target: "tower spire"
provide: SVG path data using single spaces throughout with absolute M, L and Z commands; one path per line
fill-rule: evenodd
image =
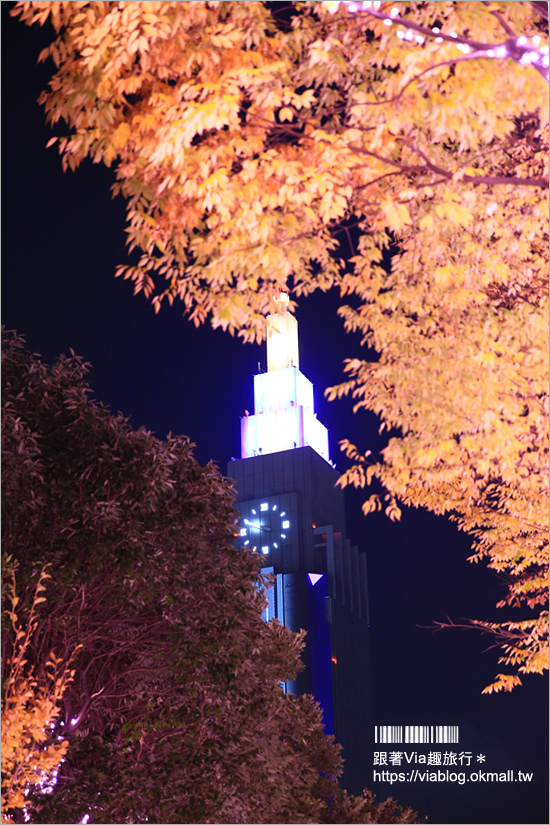
M 289 301 L 288 292 L 281 291 L 277 300 L 278 308 L 277 312 L 267 317 L 267 368 L 268 372 L 294 367 L 299 368 L 298 327 L 296 319 L 287 311 Z
M 299 371 L 298 325 L 296 320 L 287 309 L 289 300 L 288 294 L 282 290 L 277 301 L 278 311 L 267 317 L 267 373 L 254 375 L 254 416 L 245 415 L 241 420 L 241 457 L 246 458 L 258 455 L 281 452 L 298 447 L 311 447 L 328 462 L 328 431 L 318 419 L 314 411 L 313 384 Z

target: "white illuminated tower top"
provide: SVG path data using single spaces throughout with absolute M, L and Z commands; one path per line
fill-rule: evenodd
M 241 459 L 289 450 L 295 448 L 309 446 L 329 462 L 328 429 L 318 420 L 314 411 L 313 385 L 299 370 L 298 332 L 296 319 L 287 311 L 288 295 L 282 292 L 278 300 L 280 310 L 267 318 L 267 373 L 254 375 L 254 393 L 255 415 L 244 415 L 241 421 Z

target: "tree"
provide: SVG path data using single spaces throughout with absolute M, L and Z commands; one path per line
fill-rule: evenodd
M 354 462 L 343 481 L 363 487 L 378 479 L 385 488 L 384 500 L 375 494 L 365 504 L 365 511 L 384 506 L 390 517 L 399 518 L 399 502 L 447 514 L 475 538 L 473 560 L 485 560 L 509 579 L 509 594 L 502 604 L 521 610 L 501 623 L 477 623 L 497 636 L 504 652 L 499 662 L 511 666 L 487 690 L 512 689 L 525 673 L 542 672 L 549 662 L 545 575 L 547 568 L 547 340 L 548 36 L 540 4 L 524 2 L 352 3 L 83 3 L 19 2 L 13 11 L 27 23 L 52 21 L 57 37 L 40 58 L 52 57 L 56 69 L 43 101 L 50 124 L 66 121 L 71 131 L 56 137 L 65 168 L 75 168 L 85 158 L 115 166 L 114 190 L 128 201 L 128 246 L 140 255 L 117 271 L 150 297 L 156 309 L 179 298 L 196 325 L 207 320 L 247 339 L 264 337 L 266 313 L 274 310 L 277 293 L 286 285 L 296 297 L 337 285 L 348 302 L 339 308 L 348 332 L 358 333 L 367 351 L 347 362 L 348 380 L 330 390 L 330 398 L 352 393 L 357 408 L 377 412 L 388 431 L 388 443 L 378 456 L 347 442 L 342 445 Z
M 392 797 L 379 804 L 371 792 L 365 790 L 361 796 L 350 796 L 338 787 L 323 811 L 322 825 L 329 825 L 329 823 L 387 823 L 396 822 L 403 823 L 418 822 L 418 815 L 408 807 L 404 808 L 396 804 Z
M 46 600 L 42 594 L 46 589 L 44 583 L 50 577 L 46 569 L 42 569 L 30 608 L 30 613 L 24 628 L 17 613 L 19 601 L 16 591 L 15 571 L 8 556 L 3 561 L 3 572 L 8 580 L 3 588 L 5 598 L 9 605 L 6 611 L 11 633 L 7 633 L 8 640 L 2 658 L 2 822 L 14 822 L 12 815 L 24 809 L 28 802 L 25 793 L 30 787 L 38 785 L 44 794 L 51 789 L 67 751 L 68 743 L 62 735 L 51 736 L 61 711 L 60 702 L 74 675 L 74 670 L 69 669 L 70 663 L 62 662 L 51 652 L 41 672 L 37 672 L 27 657 L 32 646 L 31 640 L 39 625 L 38 605 Z
M 41 714 L 38 725 L 58 755 L 56 780 L 34 790 L 26 783 L 25 812 L 29 822 L 77 822 L 87 815 L 92 822 L 322 822 L 338 798 L 340 808 L 373 817 L 374 808 L 359 804 L 337 787 L 342 765 L 337 744 L 323 732 L 320 707 L 308 696 L 285 695 L 279 683 L 294 676 L 303 639 L 276 622 L 262 622 L 264 603 L 260 557 L 234 548 L 234 492 L 214 466 L 199 467 L 187 439 L 171 437 L 161 442 L 143 429 L 134 432 L 126 419 L 87 399 L 86 365 L 74 355 L 48 367 L 24 350 L 22 340 L 15 334 L 4 335 L 2 359 L 3 495 L 2 539 L 18 568 L 18 612 L 29 617 L 25 638 L 25 659 L 38 674 L 47 669 L 50 649 L 58 671 L 79 645 L 72 682 L 55 680 L 56 691 L 44 705 L 41 687 L 15 679 L 15 692 L 23 690 Z M 46 563 L 49 573 L 49 597 L 38 616 L 34 594 Z M 2 737 L 19 735 L 20 720 L 9 719 Z M 21 636 L 16 625 L 3 636 L 18 650 Z M 63 719 L 55 717 L 62 697 Z M 381 803 L 381 815 L 386 815 L 388 803 Z M 16 610 L 12 599 L 8 617 Z

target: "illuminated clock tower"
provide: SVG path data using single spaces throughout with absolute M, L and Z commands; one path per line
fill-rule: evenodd
M 281 292 L 278 312 L 267 319 L 267 372 L 254 375 L 254 415 L 245 414 L 241 420 L 241 459 L 228 462 L 228 476 L 234 479 L 237 492 L 236 508 L 240 511 L 239 544 L 256 550 L 264 559 L 264 570 L 274 573 L 275 585 L 268 593 L 267 621 L 275 617 L 293 630 L 306 629 L 305 670 L 284 688 L 292 693 L 311 693 L 322 707 L 325 728 L 342 745 L 345 762 L 344 783 L 350 792 L 359 793 L 367 785 L 368 755 L 372 719 L 366 555 L 347 540 L 343 491 L 335 485 L 340 476 L 329 460 L 328 431 L 315 415 L 313 386 L 299 369 L 297 320 L 286 311 L 288 296 Z

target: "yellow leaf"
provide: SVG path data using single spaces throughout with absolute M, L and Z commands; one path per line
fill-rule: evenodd
M 113 146 L 117 149 L 122 149 L 126 144 L 129 138 L 130 134 L 130 127 L 127 122 L 123 122 L 119 124 L 119 125 L 113 135 L 113 140 L 112 138 Z
M 293 110 L 289 107 L 284 107 L 280 109 L 278 114 L 280 122 L 288 121 L 292 121 L 294 114 Z
M 432 214 L 427 214 L 422 217 L 419 222 L 419 228 L 422 230 L 426 230 L 431 231 L 434 227 L 434 220 Z
M 435 211 L 437 216 L 443 219 L 447 219 L 454 224 L 460 226 L 464 226 L 471 222 L 473 218 L 471 211 L 460 204 L 453 201 L 445 201 L 435 206 Z
M 450 281 L 452 274 L 450 268 L 447 266 L 437 267 L 434 271 L 434 281 L 441 285 L 446 285 Z
M 388 224 L 390 230 L 398 231 L 406 225 L 410 225 L 412 222 L 407 204 L 397 203 L 392 200 L 387 200 L 382 205 Z

